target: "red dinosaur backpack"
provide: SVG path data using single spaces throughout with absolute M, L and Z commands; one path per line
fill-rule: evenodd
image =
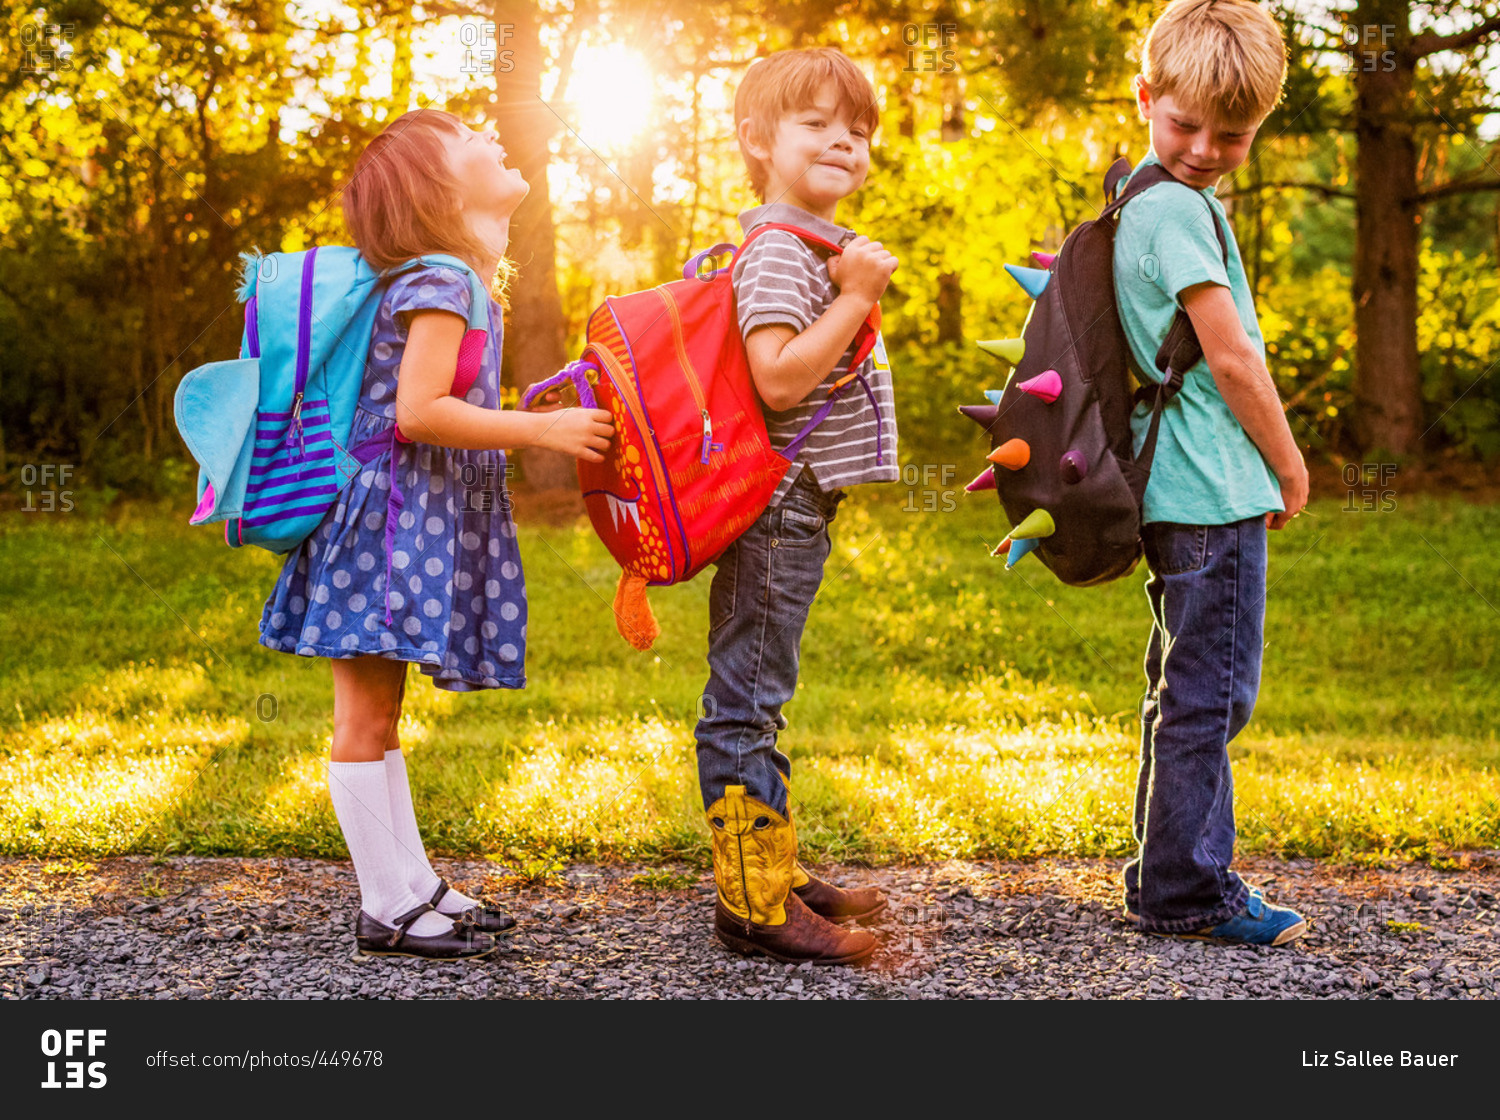
M 828 415 L 846 384 L 858 378 L 873 402 L 873 391 L 856 372 L 839 379 L 820 408 L 783 451 L 772 449 L 738 327 L 731 275 L 734 262 L 714 267 L 726 254 L 735 259 L 757 236 L 776 229 L 788 232 L 833 255 L 842 248 L 794 226 L 770 223 L 752 229 L 739 248 L 724 242 L 694 256 L 683 267 L 683 279 L 623 296 L 607 297 L 589 318 L 583 356 L 527 392 L 522 407 L 550 388 L 571 382 L 582 406 L 609 410 L 617 433 L 603 463 L 578 462 L 580 485 L 592 525 L 622 570 L 614 601 L 617 629 L 636 649 L 649 649 L 660 631 L 645 594 L 646 586 L 685 582 L 715 560 L 763 511 L 805 438 Z M 877 304 L 854 336 L 850 370 L 856 370 L 879 342 L 880 312 Z

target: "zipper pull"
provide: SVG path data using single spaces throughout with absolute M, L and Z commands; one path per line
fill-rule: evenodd
M 299 446 L 302 456 L 305 457 L 305 445 L 303 441 L 303 431 L 300 416 L 303 400 L 303 394 L 299 391 L 294 398 L 291 416 L 289 423 L 285 445 L 289 447 L 295 444 Z
M 722 452 L 723 444 L 713 442 L 713 435 L 711 419 L 708 410 L 705 408 L 700 411 L 703 429 L 703 436 L 700 460 L 702 465 L 709 465 L 711 452 Z

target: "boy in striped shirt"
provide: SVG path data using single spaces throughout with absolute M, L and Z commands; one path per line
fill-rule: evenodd
M 879 111 L 869 80 L 839 50 L 821 48 L 778 52 L 751 66 L 736 95 L 735 114 L 740 146 L 759 205 L 739 216 L 745 232 L 768 222 L 795 226 L 843 248 L 842 255 L 827 255 L 788 231 L 764 232 L 735 261 L 733 277 L 739 326 L 773 446 L 789 454 L 791 465 L 765 512 L 719 558 L 710 596 L 709 678 L 696 735 L 701 790 L 712 836 L 717 894 L 715 932 L 730 949 L 796 962 L 851 964 L 867 960 L 876 946 L 872 935 L 841 924 L 871 919 L 886 907 L 877 889 L 842 890 L 812 876 L 800 865 L 789 803 L 790 760 L 776 747 L 785 705 L 796 689 L 801 636 L 831 548 L 827 528 L 848 485 L 898 479 L 892 382 L 882 343 L 852 369 L 854 335 L 874 310 L 898 262 L 882 245 L 834 224 L 837 204 L 864 184 Z M 802 438 L 798 436 L 843 380 L 824 419 Z

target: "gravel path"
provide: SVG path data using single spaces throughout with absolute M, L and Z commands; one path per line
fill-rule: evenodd
M 1305 861 L 1245 861 L 1240 869 L 1273 900 L 1296 905 L 1313 921 L 1308 935 L 1285 949 L 1231 948 L 1141 935 L 1118 915 L 1115 861 L 1051 860 L 1032 863 L 954 862 L 865 870 L 840 866 L 823 870 L 833 881 L 873 880 L 893 899 L 877 955 L 866 969 L 796 967 L 727 953 L 711 938 L 712 878 L 696 868 L 577 864 L 548 884 L 521 884 L 490 863 L 438 861 L 450 880 L 488 893 L 521 919 L 520 931 L 487 961 L 443 964 L 402 959 L 352 960 L 351 916 L 359 895 L 349 864 L 296 859 L 125 858 L 88 863 L 0 860 L 0 999 L 265 999 L 589 997 L 618 998 L 1494 998 L 1500 994 L 1500 938 L 1497 934 L 1500 853 L 1472 855 L 1461 870 L 1366 870 Z

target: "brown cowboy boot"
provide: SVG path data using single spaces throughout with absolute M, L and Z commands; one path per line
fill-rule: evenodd
M 875 937 L 862 931 L 847 931 L 812 912 L 792 888 L 796 864 L 796 838 L 789 821 L 765 804 L 746 796 L 744 786 L 729 786 L 707 812 L 712 835 L 714 874 L 716 886 L 715 934 L 729 949 L 745 954 L 763 954 L 788 963 L 855 964 L 868 960 L 876 947 Z
M 874 920 L 886 909 L 887 899 L 881 890 L 871 887 L 848 889 L 838 887 L 814 876 L 803 867 L 799 860 L 794 867 L 792 891 L 816 914 L 834 923 L 858 922 L 862 923 Z
M 793 869 L 792 890 L 814 913 L 832 922 L 843 923 L 854 921 L 863 923 L 875 919 L 887 908 L 886 896 L 878 889 L 869 887 L 846 890 L 813 876 L 798 860 Z M 790 794 L 790 785 L 785 775 L 781 775 L 783 783 Z M 795 833 L 795 826 L 788 808 L 787 818 Z

